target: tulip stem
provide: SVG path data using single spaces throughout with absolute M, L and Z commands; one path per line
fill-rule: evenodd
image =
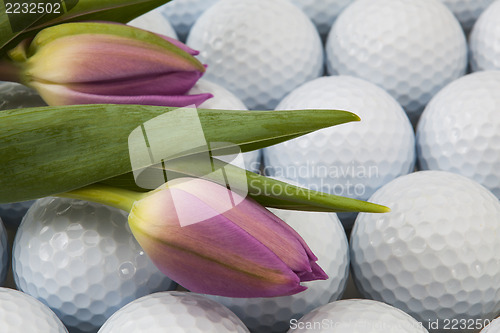
M 4 60 L 0 60 L 0 81 L 21 82 L 20 75 L 20 69 L 13 63 L 9 61 Z
M 126 211 L 127 213 L 131 211 L 134 202 L 141 199 L 147 195 L 147 193 L 141 193 L 104 185 L 98 185 L 94 184 L 78 189 L 60 194 L 56 195 L 60 197 L 77 199 L 89 201 L 103 204 L 117 208 Z

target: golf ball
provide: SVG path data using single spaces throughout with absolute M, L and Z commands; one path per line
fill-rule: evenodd
M 286 94 L 304 82 L 320 76 L 323 71 L 323 48 L 318 32 L 308 17 L 297 7 L 287 0 L 242 0 L 238 1 L 221 0 L 203 13 L 193 27 L 187 41 L 187 45 L 200 51 L 199 59 L 209 65 L 204 77 L 208 80 L 221 85 L 237 95 L 249 109 L 273 109 Z
M 358 0 L 349 5 L 338 17 L 330 32 L 326 47 L 328 71 L 332 74 L 353 75 L 370 81 L 380 86 L 390 93 L 401 104 L 408 114 L 411 121 L 415 123 L 429 100 L 445 85 L 464 74 L 467 66 L 467 45 L 463 30 L 455 17 L 445 5 L 437 0 Z
M 342 333 L 346 332 L 355 333 L 398 333 L 402 332 L 409 333 L 423 333 L 428 332 L 422 325 L 409 315 L 398 309 L 384 303 L 371 300 L 357 299 L 350 299 L 333 302 L 320 307 L 309 313 L 300 319 L 300 321 L 291 323 L 291 329 L 287 332 L 325 332 Z
M 465 32 L 470 32 L 474 24 L 483 11 L 495 0 L 441 0 L 454 14 L 457 18 L 461 24 Z
M 180 40 L 185 41 L 192 26 L 201 14 L 219 0 L 174 0 L 176 1 L 171 1 L 161 7 L 163 13 L 169 20 L 179 36 Z
M 12 227 L 17 228 L 21 222 L 22 219 L 31 205 L 34 203 L 34 199 L 29 201 L 17 202 L 16 203 L 0 204 L 0 216 L 4 222 L 6 227 Z
M 241 100 L 228 90 L 221 86 L 203 79 L 200 79 L 190 91 L 189 94 L 211 93 L 214 96 L 200 105 L 199 108 L 211 109 L 234 110 L 248 110 Z M 217 158 L 253 172 L 258 172 L 260 168 L 261 154 L 261 150 L 255 150 L 249 152 L 243 153 L 239 156 L 227 156 L 226 158 L 222 156 L 217 156 Z
M 342 10 L 355 0 L 292 0 L 290 1 L 303 10 L 316 26 L 317 30 L 325 40 L 335 20 Z
M 8 270 L 9 262 L 9 250 L 8 245 L 7 232 L 2 222 L 2 219 L 0 219 L 0 286 L 2 286 L 6 278 Z
M 176 32 L 172 26 L 169 22 L 161 6 L 134 19 L 128 23 L 128 25 L 146 30 L 176 39 L 178 38 Z
M 335 213 L 309 212 L 271 209 L 271 211 L 297 231 L 318 258 L 318 263 L 329 276 L 328 280 L 306 282 L 302 284 L 309 289 L 294 295 L 269 298 L 232 298 L 217 296 L 206 296 L 226 306 L 236 314 L 252 332 L 266 333 L 271 332 L 285 332 L 289 328 L 291 319 L 297 319 L 317 307 L 340 298 L 345 288 L 348 276 L 349 262 L 347 237 Z
M 358 289 L 364 297 L 382 301 L 399 308 L 423 323 L 425 327 L 434 332 L 447 332 L 457 323 L 464 332 L 472 332 L 478 326 L 469 327 L 470 322 L 484 326 L 500 312 L 500 202 L 491 192 L 471 179 L 452 173 L 441 171 L 420 171 L 394 180 L 377 191 L 369 200 L 391 207 L 392 212 L 384 214 L 359 214 L 351 234 L 350 242 L 352 274 Z
M 495 1 L 483 12 L 477 21 L 469 37 L 470 59 L 471 67 L 473 71 L 492 70 L 500 70 L 500 1 Z
M 481 329 L 481 333 L 500 333 L 500 319 L 496 319 L 492 321 L 482 330 Z
M 13 270 L 15 282 L 18 288 L 48 305 L 72 332 L 96 332 L 103 323 L 118 309 L 133 300 L 153 292 L 175 288 L 175 284 L 158 270 L 136 241 L 128 228 L 127 215 L 124 211 L 99 204 L 76 200 L 49 197 L 37 200 L 29 210 L 19 228 L 15 238 L 13 249 Z
M 100 329 L 98 333 L 141 333 L 146 331 L 150 333 L 162 333 L 166 332 L 179 333 L 200 333 L 211 332 L 215 333 L 244 332 L 249 332 L 242 322 L 227 308 L 202 296 L 191 293 L 173 291 L 156 293 L 145 296 L 128 304 L 114 314 Z
M 444 88 L 433 98 L 424 111 L 417 129 L 417 149 L 420 168 L 424 170 L 428 169 L 443 170 L 461 174 L 475 180 L 493 192 L 500 199 L 500 112 L 500 71 L 484 71 L 467 75 L 453 82 Z
M 409 173 L 414 169 L 415 157 L 415 139 L 413 130 L 406 114 L 397 101 L 382 89 L 367 81 L 349 76 L 331 76 L 316 79 L 301 86 L 288 95 L 278 106 L 277 110 L 294 109 L 337 109 L 352 111 L 361 118 L 361 122 L 348 123 L 320 130 L 286 142 L 263 149 L 264 170 L 268 175 L 292 180 L 307 188 L 327 193 L 366 200 L 380 187 L 398 176 Z M 352 225 L 355 215 L 342 214 L 341 220 L 348 230 Z
M 2 333 L 18 333 L 22 332 L 37 333 L 67 333 L 67 330 L 57 316 L 44 304 L 32 297 L 19 291 L 7 288 L 0 288 L 0 320 Z

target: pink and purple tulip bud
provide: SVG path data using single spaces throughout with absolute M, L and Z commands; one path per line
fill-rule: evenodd
M 213 96 L 209 94 L 187 95 L 188 91 L 192 88 L 205 71 L 205 66 L 194 57 L 198 53 L 177 41 L 136 28 L 124 25 L 109 23 L 82 22 L 63 24 L 44 29 L 31 40 L 25 40 L 9 53 L 10 57 L 16 64 L 19 69 L 19 81 L 35 89 L 49 105 L 96 104 L 135 104 L 179 107 L 200 104 Z
M 129 224 L 134 235 L 142 247 L 161 271 L 179 284 L 193 292 L 231 297 L 269 297 L 295 294 L 306 289 L 300 282 L 325 279 L 329 278 L 316 262 L 317 259 L 304 241 L 291 227 L 250 198 L 244 198 L 222 186 L 206 180 L 179 178 L 161 187 L 145 198 L 134 203 L 129 218 Z M 228 209 L 224 198 L 231 198 L 236 204 Z

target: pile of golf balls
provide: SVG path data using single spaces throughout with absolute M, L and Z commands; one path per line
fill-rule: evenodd
M 352 332 L 357 333 L 416 332 L 500 332 L 500 278 L 500 0 L 173 0 L 132 21 L 128 24 L 179 39 L 199 52 L 198 58 L 208 70 L 188 94 L 210 93 L 214 95 L 199 108 L 242 110 L 339 109 L 356 113 L 362 120 L 327 128 L 254 152 L 215 158 L 303 187 L 386 205 L 392 212 L 383 214 L 356 214 L 271 210 L 300 234 L 318 258 L 318 263 L 330 277 L 326 280 L 306 282 L 307 290 L 296 295 L 268 298 L 234 298 L 190 293 L 158 271 L 129 230 L 126 212 L 95 203 L 51 197 L 0 205 L 0 283 L 11 289 L 0 288 L 0 333 L 35 332 L 106 333 L 134 332 Z M 46 105 L 35 91 L 16 83 L 0 82 L 0 111 Z

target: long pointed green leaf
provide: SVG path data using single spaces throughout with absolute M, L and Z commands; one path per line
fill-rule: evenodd
M 360 119 L 350 112 L 330 110 L 252 111 L 208 110 L 198 110 L 197 119 L 188 111 L 171 108 L 151 106 L 105 104 L 32 108 L 0 111 L 0 202 L 11 202 L 31 199 L 68 191 L 132 171 L 129 153 L 128 138 L 132 131 L 151 119 L 175 110 L 179 120 L 166 134 L 165 145 L 174 147 L 189 144 L 201 123 L 206 141 L 210 143 L 218 143 L 215 151 L 222 152 L 238 144 L 243 151 L 254 150 L 323 128 Z M 163 156 L 164 161 L 204 151 L 207 147 L 200 147 L 192 151 L 183 151 L 175 155 Z M 190 147 L 197 147 L 194 141 Z
M 45 13 L 28 14 L 22 14 L 23 8 L 20 9 L 21 13 L 6 13 L 10 6 L 4 1 L 0 3 L 0 58 L 9 50 L 13 48 L 23 39 L 34 36 L 37 32 L 46 27 L 66 22 L 83 21 L 109 21 L 125 23 L 149 11 L 170 1 L 171 0 L 62 0 L 45 0 L 32 3 L 36 5 L 41 4 L 41 9 L 37 7 L 36 12 L 42 9 Z M 57 4 L 62 4 L 58 13 L 46 13 L 47 10 L 53 8 L 52 12 L 55 12 L 54 8 L 59 8 Z
M 170 176 L 169 180 L 180 177 L 187 177 L 202 178 L 216 182 L 226 186 L 229 178 L 231 189 L 237 192 L 248 191 L 248 195 L 261 204 L 267 207 L 296 210 L 334 212 L 350 212 L 354 211 L 380 213 L 389 211 L 386 207 L 372 203 L 345 197 L 328 194 L 299 187 L 292 185 L 248 171 L 244 171 L 240 168 L 213 158 L 207 164 L 204 156 L 198 154 L 170 161 L 160 167 Z M 136 191 L 144 191 L 136 185 L 132 172 L 103 181 L 104 184 Z M 226 174 L 223 183 L 218 175 L 211 172 L 215 170 L 223 170 Z

